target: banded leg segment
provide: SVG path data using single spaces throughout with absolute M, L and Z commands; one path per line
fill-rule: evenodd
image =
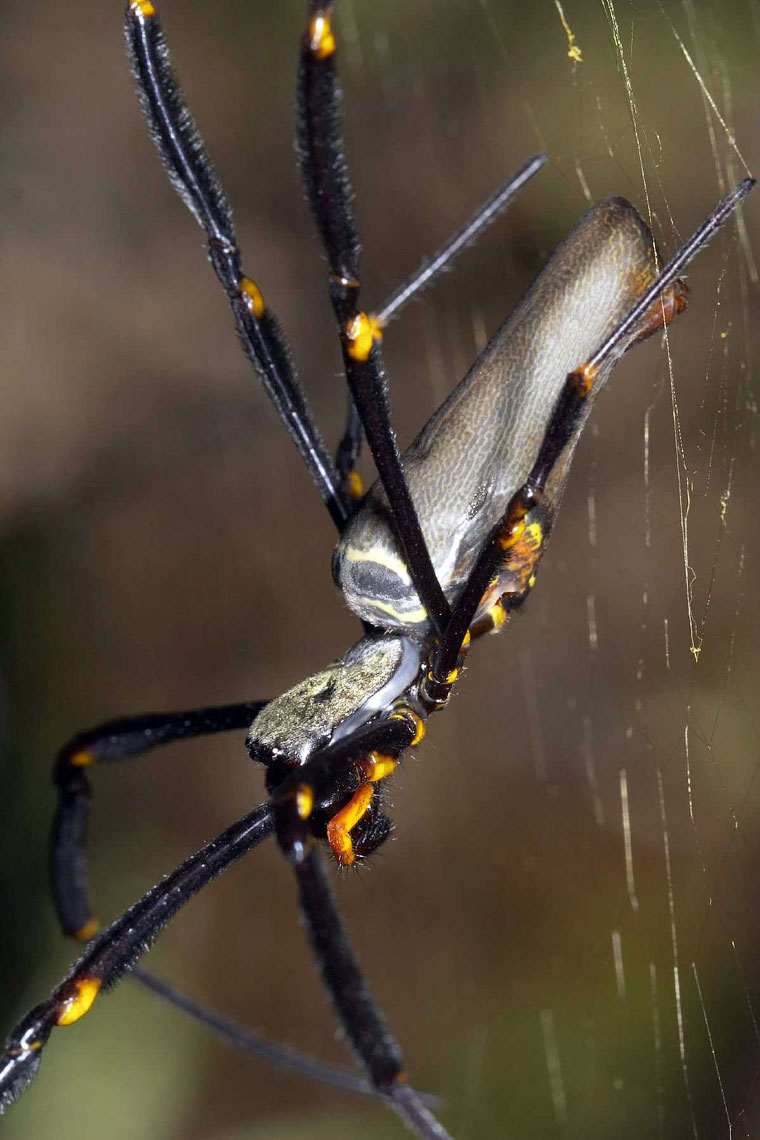
M 303 916 L 324 981 L 346 1033 L 376 1090 L 388 1100 L 414 1134 L 425 1140 L 444 1140 L 448 1135 L 418 1095 L 406 1083 L 400 1048 L 394 1039 L 364 977 L 343 924 L 322 863 L 312 839 L 312 823 L 315 812 L 329 812 L 335 788 L 340 788 L 342 800 L 357 809 L 356 794 L 387 776 L 395 767 L 398 755 L 423 737 L 422 721 L 401 707 L 388 717 L 366 725 L 346 739 L 317 752 L 284 780 L 273 797 L 278 844 L 293 866 L 298 885 Z
M 551 522 L 551 513 L 545 500 L 544 489 L 565 448 L 575 433 L 597 373 L 628 337 L 629 346 L 667 325 L 685 306 L 685 290 L 678 278 L 693 258 L 710 240 L 752 189 L 755 180 L 748 178 L 739 183 L 714 209 L 666 266 L 590 359 L 569 375 L 548 424 L 537 457 L 525 483 L 514 494 L 502 519 L 486 543 L 457 601 L 452 618 L 439 645 L 427 686 L 432 701 L 444 701 L 450 686 L 448 679 L 455 669 L 457 659 L 476 612 L 500 564 L 514 562 L 525 585 L 524 592 L 506 596 L 501 603 L 508 609 L 520 603 L 532 584 L 533 572 L 541 556 Z M 538 543 L 526 542 L 529 517 L 541 519 L 542 537 Z
M 243 273 L 230 208 L 184 100 L 173 71 L 153 0 L 131 0 L 126 9 L 125 28 L 128 52 L 140 102 L 151 135 L 172 184 L 195 217 L 207 238 L 209 259 L 231 305 L 243 349 L 256 370 L 281 419 L 286 426 L 339 532 L 351 513 L 332 460 L 308 408 L 304 394 L 298 382 L 288 346 L 257 285 Z
M 51 832 L 50 851 L 50 875 L 53 898 L 58 918 L 64 933 L 87 941 L 99 929 L 89 899 L 86 853 L 86 842 L 91 796 L 86 770 L 96 763 L 108 763 L 129 758 L 174 741 L 247 727 L 266 702 L 244 702 L 236 704 L 168 713 L 155 713 L 110 721 L 75 736 L 60 750 L 55 763 L 53 777 L 59 795 Z
M 419 1096 L 406 1082 L 401 1050 L 393 1037 L 364 977 L 340 916 L 322 861 L 312 847 L 302 858 L 294 861 L 294 871 L 298 885 L 302 911 L 312 946 L 319 963 L 324 982 L 352 1045 L 365 1067 L 374 1088 L 385 1097 L 414 1134 L 424 1140 L 446 1140 L 448 1134 Z
M 379 344 L 381 334 L 379 325 L 358 309 L 360 244 L 352 207 L 352 196 L 340 131 L 338 105 L 339 99 L 335 66 L 335 38 L 331 23 L 332 4 L 310 0 L 308 26 L 303 38 L 297 89 L 297 135 L 300 160 L 305 189 L 328 257 L 330 295 L 339 327 L 348 384 L 390 505 L 395 525 L 415 586 L 435 628 L 441 633 L 451 612 L 435 573 L 403 472 L 402 463 L 391 421 Z
M 150 947 L 166 923 L 196 894 L 213 879 L 269 836 L 273 829 L 273 811 L 270 803 L 264 803 L 229 828 L 194 854 L 93 940 L 48 1000 L 41 1003 L 22 1019 L 10 1035 L 0 1058 L 0 1108 L 7 1107 L 36 1075 L 42 1051 L 54 1027 L 71 1025 L 87 1013 L 101 991 L 115 984 Z

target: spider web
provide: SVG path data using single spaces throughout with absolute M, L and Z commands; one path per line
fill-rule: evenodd
M 555 954 L 563 966 L 525 1038 L 543 1045 L 546 1088 L 556 1130 L 575 1135 L 752 1135 L 758 1054 L 753 868 L 756 858 L 757 725 L 753 707 L 757 610 L 751 585 L 752 538 L 746 497 L 754 483 L 753 320 L 757 278 L 750 235 L 741 221 L 733 235 L 711 254 L 712 267 L 694 266 L 691 326 L 671 332 L 657 361 L 616 379 L 585 457 L 586 483 L 586 534 L 579 508 L 551 555 L 555 591 L 542 579 L 546 629 L 558 622 L 575 631 L 580 615 L 586 619 L 585 655 L 554 649 L 554 686 L 545 688 L 546 659 L 526 630 L 520 675 L 537 778 L 564 808 L 594 873 L 552 840 L 542 857 L 576 903 L 555 927 Z M 679 202 L 684 187 L 693 208 L 700 189 L 716 197 L 747 168 L 737 137 L 735 94 L 743 88 L 739 28 L 753 29 L 750 9 L 701 5 L 630 7 L 604 3 L 599 12 L 555 7 L 568 47 L 565 99 L 573 110 L 557 122 L 532 92 L 524 106 L 545 146 L 590 203 L 613 186 L 602 152 L 619 171 L 613 185 L 639 203 L 663 246 L 671 250 L 689 227 Z M 470 1107 L 484 1134 L 553 1134 L 544 1104 L 485 1121 L 474 1088 Z M 507 59 L 520 55 L 491 6 L 483 6 Z M 588 780 L 585 805 L 576 804 L 580 760 Z M 574 604 L 562 590 L 562 575 L 577 591 Z M 685 174 L 699 154 L 705 174 Z M 614 398 L 626 402 L 619 419 L 609 406 Z M 641 403 L 621 386 L 639 383 Z M 537 813 L 551 832 L 553 812 Z M 577 550 L 583 536 L 589 561 Z
M 445 1121 L 458 1140 L 518 1136 L 752 1136 L 758 1131 L 759 963 L 755 886 L 760 868 L 758 712 L 757 359 L 757 201 L 692 264 L 690 312 L 620 364 L 585 436 L 535 594 L 510 629 L 474 649 L 460 693 L 394 783 L 396 837 L 362 874 L 340 877 L 338 889 L 368 973 L 404 1048 L 412 1080 L 446 1098 Z M 193 231 L 145 144 L 122 62 L 117 13 L 101 4 L 82 29 L 52 2 L 34 10 L 10 4 L 6 82 L 13 93 L 5 130 L 13 160 L 3 212 L 9 289 L 0 496 L 0 588 L 8 710 L 8 935 L 1 948 L 11 1017 L 38 999 L 68 964 L 46 902 L 44 847 L 51 752 L 72 731 L 115 714 L 272 695 L 320 667 L 357 636 L 329 581 L 330 526 L 240 356 Z M 378 301 L 528 154 L 544 148 L 552 161 L 496 228 L 386 334 L 394 413 L 405 443 L 450 390 L 578 216 L 600 196 L 623 193 L 645 214 L 666 257 L 733 183 L 757 166 L 759 7 L 756 0 L 522 5 L 486 0 L 410 4 L 339 3 L 347 141 L 363 238 L 368 299 Z M 291 93 L 302 6 L 163 2 L 161 11 L 184 87 L 234 205 L 247 265 L 287 327 L 316 415 L 334 440 L 344 405 L 320 257 L 293 170 Z M 48 1051 L 39 1081 L 3 1124 L 8 1136 L 149 1138 L 398 1136 L 384 1109 L 303 1085 L 228 1052 L 127 985 Z M 345 1059 L 298 928 L 292 887 L 274 852 L 260 852 L 220 881 L 166 932 L 150 963 L 242 1021 L 325 1058 Z M 98 913 L 109 918 L 261 795 L 261 781 L 235 741 L 197 742 L 98 776 L 91 843 Z

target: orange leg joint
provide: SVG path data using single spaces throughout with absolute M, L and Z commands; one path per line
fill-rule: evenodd
M 635 327 L 635 338 L 633 343 L 638 343 L 669 324 L 688 307 L 688 287 L 685 282 L 679 279 L 666 289 L 660 296 L 656 298 Z
M 74 1023 L 86 1014 L 92 1006 L 101 988 L 101 981 L 96 978 L 85 977 L 76 981 L 74 993 L 64 1000 L 57 1015 L 57 1025 L 66 1026 Z
M 351 866 L 354 862 L 355 856 L 350 832 L 368 811 L 374 792 L 372 783 L 368 781 L 359 786 L 349 801 L 327 824 L 327 838 L 338 861 L 342 866 Z
M 364 758 L 361 762 L 361 767 L 370 782 L 375 783 L 389 776 L 396 768 L 399 762 L 398 758 L 392 755 L 378 752 L 372 752 L 369 756 Z
M 100 924 L 97 918 L 91 917 L 81 928 L 74 933 L 74 938 L 80 941 L 86 942 L 93 938 L 98 932 L 100 928 Z

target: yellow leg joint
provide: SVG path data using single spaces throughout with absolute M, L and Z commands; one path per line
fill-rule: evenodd
M 373 752 L 362 761 L 362 767 L 368 780 L 375 783 L 389 776 L 396 768 L 399 762 L 398 758 L 389 754 L 385 754 L 378 752 Z
M 415 727 L 415 732 L 413 737 L 409 744 L 409 747 L 414 747 L 420 743 L 425 735 L 425 722 L 414 710 L 407 705 L 403 704 L 399 704 L 391 714 L 389 719 L 396 719 L 405 720 L 411 723 Z
M 133 0 L 130 6 L 131 9 L 136 15 L 146 19 L 156 17 L 156 10 L 154 4 L 149 0 Z
M 506 611 L 500 599 L 491 608 L 488 612 L 488 616 L 492 623 L 492 632 L 497 632 L 502 628 L 506 621 L 507 617 Z
M 78 930 L 74 934 L 74 938 L 80 941 L 86 942 L 93 938 L 98 932 L 100 928 L 100 924 L 97 918 L 92 917 Z
M 510 521 L 499 536 L 498 541 L 501 548 L 505 552 L 511 549 L 522 537 L 526 528 L 524 516 L 515 521 Z
M 347 475 L 347 487 L 350 498 L 354 501 L 358 501 L 362 497 L 364 488 L 362 479 L 360 475 L 357 471 L 352 469 Z
M 76 982 L 76 993 L 71 997 L 65 1000 L 60 1011 L 57 1016 L 57 1025 L 66 1026 L 74 1023 L 86 1014 L 92 1006 L 101 988 L 101 983 L 100 979 L 84 977 Z
M 368 359 L 374 343 L 377 338 L 375 332 L 372 321 L 366 313 L 360 311 L 348 323 L 346 327 L 346 334 L 348 342 L 347 349 L 348 355 L 353 359 L 359 362 L 364 362 Z
M 239 279 L 238 286 L 247 308 L 256 319 L 261 319 L 265 312 L 266 306 L 260 289 L 252 279 L 244 276 Z
M 309 23 L 307 33 L 310 53 L 319 60 L 324 60 L 334 53 L 336 46 L 335 37 L 331 27 L 331 23 L 328 15 L 324 13 L 318 13 L 312 17 Z
M 313 809 L 314 798 L 312 788 L 306 784 L 300 784 L 296 791 L 296 809 L 298 816 L 301 820 L 305 820 L 310 817 Z
M 372 783 L 368 782 L 363 784 L 358 788 L 344 808 L 331 819 L 327 826 L 327 837 L 331 847 L 339 863 L 343 866 L 349 866 L 353 864 L 355 857 L 350 832 L 363 817 L 366 813 L 370 805 L 374 791 Z
M 75 767 L 86 767 L 92 765 L 96 762 L 96 758 L 93 753 L 86 750 L 79 750 L 72 755 L 70 759 L 70 764 Z
M 598 369 L 593 367 L 589 364 L 584 364 L 578 369 L 569 374 L 567 382 L 568 387 L 578 395 L 582 397 L 586 397 L 592 388 Z

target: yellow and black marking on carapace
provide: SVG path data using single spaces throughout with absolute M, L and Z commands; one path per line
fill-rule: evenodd
M 333 55 L 336 48 L 336 41 L 332 28 L 329 13 L 326 9 L 313 15 L 309 21 L 307 35 L 310 53 L 318 60 L 322 61 Z
M 264 315 L 266 308 L 262 292 L 253 280 L 243 275 L 239 281 L 239 289 L 247 306 L 254 317 L 259 321 Z
M 84 977 L 75 982 L 75 993 L 63 1000 L 57 1014 L 56 1022 L 58 1026 L 68 1026 L 81 1019 L 91 1008 L 100 991 L 102 983 L 100 979 L 89 977 Z

